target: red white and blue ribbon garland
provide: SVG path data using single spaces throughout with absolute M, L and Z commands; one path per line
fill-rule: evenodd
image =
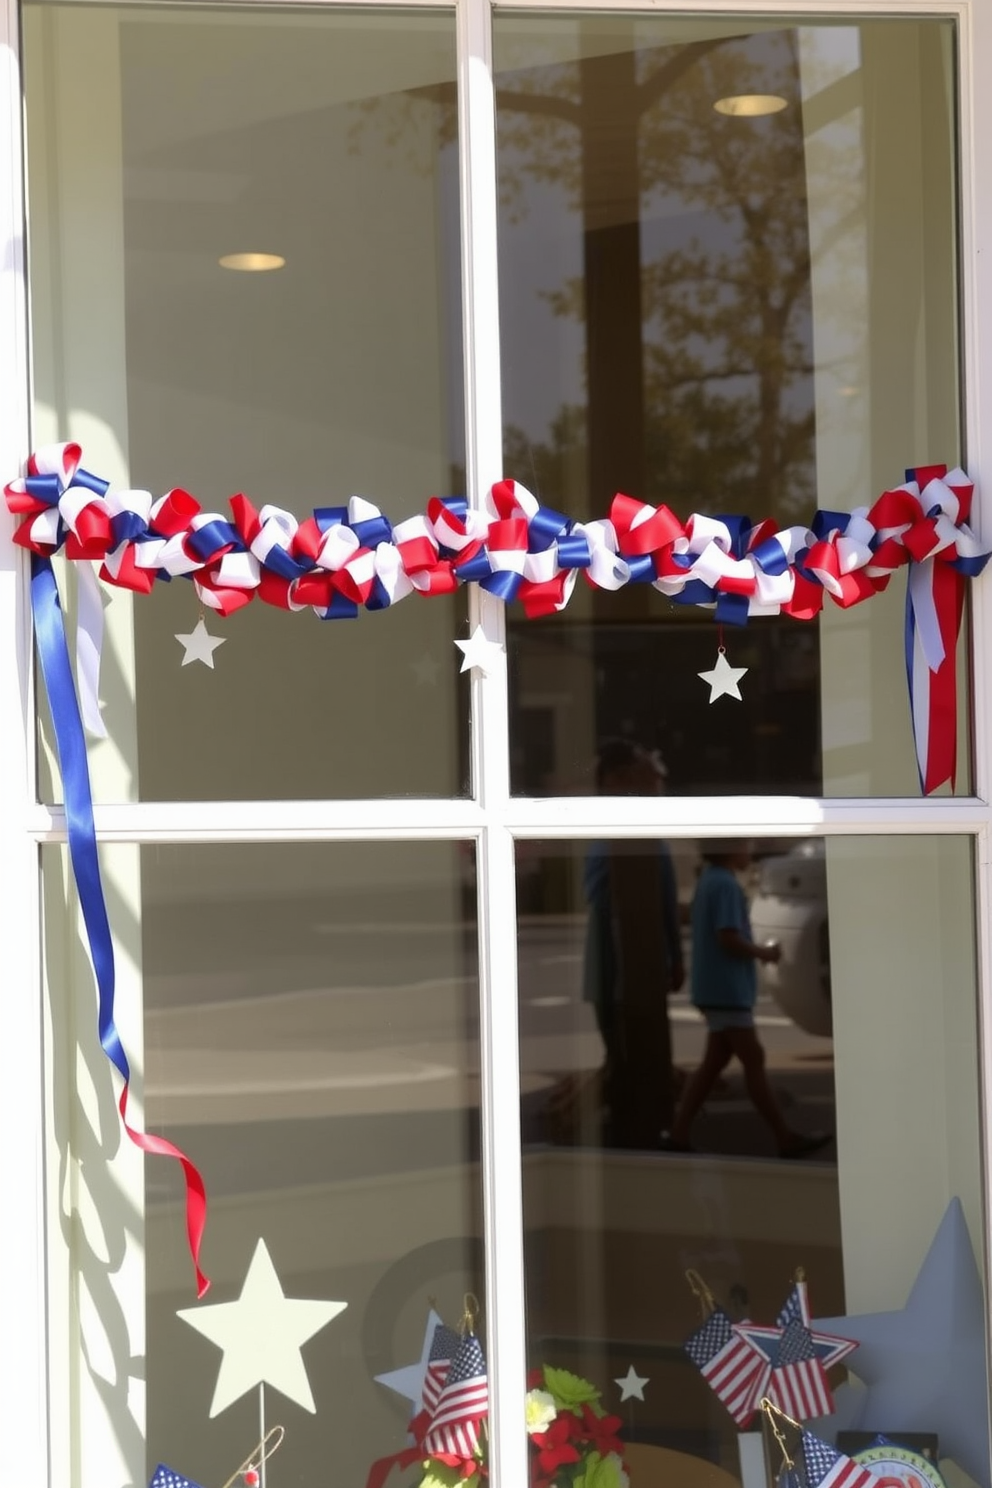
M 304 521 L 272 504 L 257 510 L 243 493 L 230 498 L 231 516 L 205 511 L 190 493 L 177 487 L 156 500 L 145 490 L 118 491 L 82 467 L 78 443 L 48 446 L 30 458 L 27 475 L 4 488 L 9 509 L 23 518 L 14 540 L 39 555 L 99 561 L 103 581 L 146 594 L 159 581 L 188 577 L 204 605 L 226 616 L 255 599 L 291 610 L 311 608 L 323 619 L 353 618 L 360 609 L 387 609 L 413 592 L 436 596 L 472 581 L 508 602 L 519 600 L 530 618 L 564 610 L 580 571 L 593 587 L 614 590 L 631 583 L 649 583 L 675 603 L 713 607 L 720 623 L 744 624 L 750 616 L 785 614 L 804 621 L 816 617 L 828 597 L 845 609 L 885 589 L 894 571 L 907 565 L 906 661 L 921 786 L 927 794 L 954 777 L 956 750 L 955 646 L 960 628 L 965 578 L 978 575 L 989 558 L 968 525 L 974 485 L 963 471 L 935 465 L 907 471 L 907 482 L 850 513 L 817 510 L 808 527 L 693 514 L 684 524 L 671 510 L 617 494 L 607 518 L 581 523 L 543 505 L 520 484 L 505 479 L 492 487 L 483 510 L 472 510 L 462 498 L 432 498 L 424 512 L 392 525 L 374 504 L 355 496 L 344 506 L 318 508 Z
M 607 518 L 581 523 L 545 506 L 511 479 L 494 484 L 481 511 L 459 498 L 432 498 L 425 512 L 392 525 L 374 504 L 355 496 L 344 506 L 318 508 L 303 521 L 273 504 L 256 509 L 243 493 L 230 498 L 231 516 L 204 511 L 191 494 L 177 487 L 156 500 L 145 490 L 118 491 L 82 466 L 80 445 L 66 442 L 32 454 L 25 475 L 4 487 L 9 511 L 22 518 L 13 540 L 33 553 L 31 593 L 37 645 L 53 718 L 63 778 L 69 847 L 97 981 L 100 1043 L 124 1081 L 119 1105 L 126 1132 L 142 1150 L 178 1159 L 186 1178 L 188 1238 L 201 1296 L 208 1284 L 198 1265 L 207 1203 L 202 1178 L 190 1160 L 171 1143 L 129 1127 L 126 1116 L 130 1071 L 114 1020 L 114 955 L 98 864 L 85 741 L 51 558 L 58 551 L 82 564 L 80 630 L 91 657 L 80 666 L 86 720 L 99 732 L 92 659 L 99 646 L 91 569 L 96 559 L 103 581 L 141 593 L 179 576 L 190 578 L 202 604 L 227 616 L 256 598 L 292 611 L 310 607 L 323 619 L 353 618 L 360 608 L 384 610 L 412 593 L 444 595 L 471 581 L 507 602 L 519 600 L 531 619 L 565 609 L 580 571 L 591 586 L 614 591 L 630 583 L 649 583 L 675 603 L 713 607 L 720 623 L 744 624 L 750 616 L 782 614 L 810 621 L 828 597 L 845 609 L 886 588 L 895 570 L 908 565 L 905 654 L 921 787 L 928 794 L 954 776 L 956 752 L 956 645 L 961 623 L 965 579 L 980 574 L 989 557 L 968 525 L 974 485 L 963 471 L 935 465 L 907 471 L 905 483 L 852 513 L 817 511 L 808 527 L 693 514 L 684 524 L 672 511 L 618 493 Z

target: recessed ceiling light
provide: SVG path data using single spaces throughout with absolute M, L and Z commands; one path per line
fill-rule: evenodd
M 730 95 L 717 100 L 713 106 L 716 111 L 727 116 L 740 117 L 755 117 L 777 113 L 788 107 L 788 100 L 778 95 L 758 94 Z
M 244 252 L 224 255 L 218 261 L 221 268 L 245 272 L 264 272 L 282 268 L 286 261 L 284 257 L 275 254 L 256 252 Z

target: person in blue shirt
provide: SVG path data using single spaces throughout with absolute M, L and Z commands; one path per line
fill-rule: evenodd
M 727 1065 L 736 1057 L 741 1062 L 748 1099 L 772 1130 L 781 1157 L 802 1157 L 825 1145 L 831 1138 L 825 1134 L 806 1135 L 789 1128 L 767 1077 L 764 1051 L 756 1032 L 753 1009 L 757 998 L 757 962 L 777 963 L 781 950 L 776 944 L 758 945 L 753 939 L 746 898 L 736 873 L 748 866 L 751 857 L 744 844 L 726 843 L 704 853 L 705 864 L 694 895 L 691 916 L 692 941 L 691 1000 L 705 1018 L 708 1032 L 703 1061 L 686 1084 L 671 1132 L 662 1136 L 662 1146 L 668 1150 L 689 1151 L 691 1125 Z

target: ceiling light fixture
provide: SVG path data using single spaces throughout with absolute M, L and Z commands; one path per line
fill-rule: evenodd
M 285 258 L 275 254 L 255 252 L 244 252 L 223 255 L 218 261 L 221 268 L 245 272 L 265 272 L 282 268 L 286 262 Z
M 713 106 L 718 113 L 733 117 L 756 117 L 773 114 L 784 110 L 788 105 L 788 100 L 780 95 L 762 94 L 730 95 L 717 100 Z

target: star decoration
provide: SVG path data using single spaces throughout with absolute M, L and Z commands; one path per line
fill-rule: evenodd
M 214 669 L 213 651 L 226 642 L 227 637 L 217 637 L 210 635 L 206 628 L 204 621 L 201 617 L 194 629 L 189 635 L 176 633 L 175 637 L 184 648 L 184 656 L 181 665 L 185 666 L 195 661 L 200 661 L 210 668 Z
M 505 657 L 505 650 L 501 643 L 487 639 L 481 626 L 476 626 L 468 640 L 455 642 L 456 647 L 464 653 L 460 672 L 463 673 L 477 667 L 483 674 L 489 674 L 495 671 Z
M 286 1298 L 263 1239 L 259 1239 L 238 1300 L 181 1310 L 176 1314 L 221 1349 L 222 1359 L 210 1411 L 211 1419 L 256 1386 L 267 1383 L 312 1414 L 316 1411 L 300 1347 L 347 1307 L 345 1302 Z
M 426 1375 L 431 1346 L 436 1328 L 442 1321 L 438 1313 L 432 1308 L 429 1312 L 419 1361 L 382 1374 L 374 1377 L 376 1381 L 411 1402 L 414 1412 L 418 1411 L 422 1401 L 424 1381 Z
M 983 1289 L 960 1199 L 954 1198 L 947 1209 L 902 1310 L 826 1320 L 813 1326 L 825 1329 L 840 1328 L 860 1344 L 848 1367 L 866 1384 L 860 1429 L 892 1435 L 909 1430 L 937 1432 L 941 1457 L 950 1458 L 984 1488 L 990 1488 L 988 1441 L 989 1411 L 986 1371 Z
M 649 1383 L 649 1378 L 638 1376 L 632 1364 L 628 1369 L 626 1376 L 616 1378 L 615 1382 L 621 1390 L 621 1402 L 634 1398 L 644 1401 L 644 1386 Z
M 735 1332 L 741 1337 L 774 1368 L 779 1367 L 781 1350 L 786 1329 L 779 1327 L 761 1326 L 743 1322 L 735 1325 Z M 814 1354 L 826 1370 L 852 1353 L 859 1346 L 856 1340 L 809 1329 Z
M 440 661 L 430 652 L 426 652 L 409 664 L 419 686 L 436 686 L 440 669 Z
M 749 669 L 733 667 L 727 662 L 725 648 L 719 647 L 715 668 L 696 674 L 710 686 L 711 692 L 709 704 L 724 695 L 742 702 L 742 696 L 738 685 Z

